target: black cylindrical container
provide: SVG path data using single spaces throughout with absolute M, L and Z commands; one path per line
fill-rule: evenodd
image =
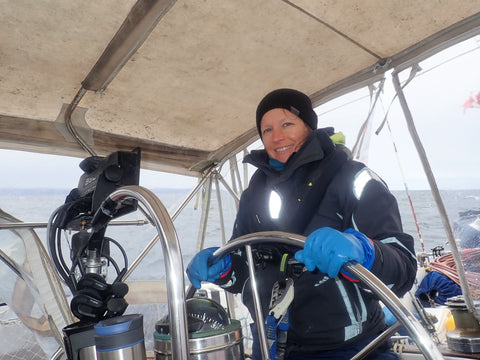
M 64 336 L 64 342 L 66 354 L 68 360 L 95 360 L 96 356 L 94 336 L 94 323 L 77 322 L 67 326 L 62 329 Z
M 146 353 L 144 341 L 143 324 L 143 316 L 139 314 L 131 314 L 112 318 L 101 321 L 95 325 L 95 341 L 97 360 L 142 360 L 146 359 Z

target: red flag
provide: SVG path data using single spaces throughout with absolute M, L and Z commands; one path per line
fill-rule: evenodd
M 476 93 L 471 95 L 468 99 L 462 106 L 464 110 L 464 112 L 469 108 L 480 108 L 480 91 Z

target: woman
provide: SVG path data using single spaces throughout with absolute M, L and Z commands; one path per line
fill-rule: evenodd
M 294 296 L 282 321 L 277 320 L 278 329 L 266 328 L 272 338 L 271 357 L 294 359 L 349 359 L 385 328 L 384 316 L 377 299 L 360 285 L 356 279 L 342 270 L 342 265 L 349 261 L 356 261 L 371 271 L 401 297 L 409 290 L 415 278 L 416 264 L 412 237 L 404 233 L 396 200 L 382 180 L 363 164 L 349 159 L 346 151 L 333 143 L 325 129 L 317 129 L 317 116 L 307 95 L 292 89 L 278 89 L 265 96 L 257 107 L 256 124 L 265 149 L 253 151 L 243 160 L 257 167 L 248 187 L 242 195 L 233 231 L 232 238 L 259 231 L 283 231 L 307 236 L 303 251 L 279 244 L 274 247 L 257 247 L 255 253 L 257 279 L 265 314 L 274 284 L 287 277 L 294 280 Z M 187 268 L 187 273 L 193 285 L 199 289 L 201 280 L 213 282 L 234 293 L 242 292 L 243 301 L 253 315 L 252 297 L 249 291 L 247 266 L 244 251 L 238 251 L 209 266 L 208 261 L 215 248 L 199 251 Z M 369 359 L 397 359 L 386 345 L 370 355 Z M 288 268 L 280 270 L 281 258 L 290 258 Z M 254 349 L 254 358 L 259 358 L 258 349 Z

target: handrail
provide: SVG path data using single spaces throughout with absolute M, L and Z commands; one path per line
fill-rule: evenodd
M 48 222 L 10 222 L 8 223 L 0 223 L 0 230 L 3 229 L 30 228 L 48 228 Z M 109 226 L 130 226 L 134 225 L 137 226 L 141 226 L 149 224 L 148 220 L 127 220 L 113 221 L 109 223 Z
M 186 309 L 185 302 L 183 270 L 183 262 L 179 242 L 173 223 L 165 207 L 155 194 L 149 190 L 140 186 L 126 186 L 120 188 L 112 193 L 105 201 L 111 200 L 117 203 L 129 199 L 134 199 L 140 202 L 149 214 L 156 229 L 161 242 L 163 254 L 165 259 L 165 268 L 167 280 L 168 304 L 171 336 L 172 354 L 172 359 L 189 359 L 189 349 L 187 323 Z

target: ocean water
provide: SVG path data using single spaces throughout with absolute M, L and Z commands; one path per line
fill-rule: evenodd
M 415 190 L 409 192 L 413 210 L 407 195 L 404 191 L 393 191 L 399 205 L 405 232 L 410 233 L 415 239 L 415 247 L 417 251 L 422 251 L 422 241 L 427 252 L 437 246 L 443 246 L 448 250 L 449 248 L 440 216 L 435 202 L 430 190 Z M 0 193 L 0 208 L 25 222 L 47 222 L 53 211 L 64 203 L 68 190 L 35 190 L 3 189 Z M 201 209 L 194 198 L 174 222 L 185 265 L 197 251 L 198 228 L 201 220 Z M 127 252 L 130 264 L 155 235 L 155 229 L 150 226 L 108 226 L 107 236 L 117 240 Z M 224 212 L 225 234 L 222 235 L 216 195 L 212 195 L 211 207 L 204 246 L 217 246 L 230 237 L 232 225 L 235 217 L 234 201 L 226 194 L 222 194 L 222 205 Z M 473 210 L 480 210 L 480 189 L 473 190 L 450 190 L 440 191 L 451 225 L 457 220 L 462 212 Z M 157 244 L 137 269 L 130 276 L 134 279 L 165 279 L 162 247 Z M 187 195 L 189 190 L 152 189 L 171 215 Z M 144 219 L 143 215 L 138 211 L 121 219 Z M 0 247 L 10 246 L 8 237 L 3 236 L 0 240 Z M 46 240 L 46 232 L 43 227 L 36 230 L 42 240 Z M 122 264 L 121 254 L 112 248 L 112 255 Z
M 425 250 L 428 252 L 436 246 L 444 246 L 447 251 L 450 248 L 447 242 L 444 228 L 437 205 L 430 190 L 415 190 L 409 192 L 412 204 L 411 206 L 405 191 L 392 191 L 397 199 L 402 219 L 402 223 L 405 231 L 413 236 L 415 240 L 415 247 L 416 251 L 422 251 L 421 241 L 423 241 Z M 440 190 L 441 197 L 448 216 L 449 222 L 455 230 L 455 223 L 458 223 L 463 217 L 465 212 L 480 210 L 480 189 L 473 190 Z

